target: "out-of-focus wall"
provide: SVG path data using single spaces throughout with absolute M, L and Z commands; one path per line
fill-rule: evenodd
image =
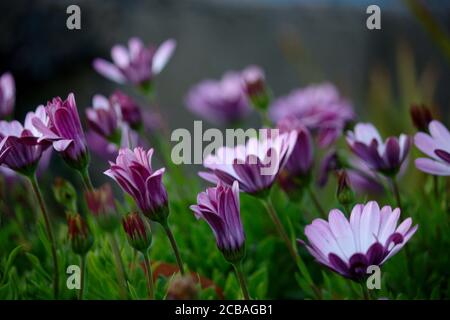
M 401 1 L 378 1 L 382 9 L 382 30 L 370 31 L 365 28 L 366 3 L 356 1 L 292 1 L 220 0 L 210 1 L 202 0 L 164 1 L 84 0 L 74 1 L 58 0 L 16 0 L 0 2 L 0 10 L 3 14 L 0 20 L 0 73 L 10 69 L 17 78 L 17 103 L 19 116 L 55 95 L 65 95 L 70 91 L 75 91 L 80 108 L 89 105 L 93 93 L 111 93 L 117 86 L 96 74 L 91 67 L 92 58 L 99 56 L 109 58 L 109 48 L 117 42 L 126 42 L 130 36 L 139 36 L 147 42 L 160 42 L 169 37 L 177 38 L 178 48 L 173 59 L 157 80 L 159 100 L 173 127 L 191 127 L 194 118 L 184 107 L 183 98 L 191 84 L 208 77 L 218 77 L 228 69 L 238 69 L 253 63 L 261 65 L 267 72 L 268 80 L 276 95 L 281 95 L 300 85 L 325 80 L 334 81 L 363 113 L 370 73 L 376 65 L 380 65 L 397 77 L 398 44 L 411 48 L 418 72 L 433 64 L 438 83 L 435 99 L 443 111 L 450 107 L 449 77 L 448 66 L 441 53 Z M 82 31 L 70 31 L 66 29 L 66 6 L 77 3 L 82 9 Z M 449 26 L 448 7 L 434 6 L 433 11 L 444 25 Z

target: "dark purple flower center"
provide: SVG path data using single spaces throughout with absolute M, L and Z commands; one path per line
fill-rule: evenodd
M 447 152 L 441 149 L 437 149 L 434 151 L 436 155 L 446 162 L 449 163 L 450 163 L 450 153 Z

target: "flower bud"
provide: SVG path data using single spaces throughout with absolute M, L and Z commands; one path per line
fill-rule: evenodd
M 67 215 L 68 229 L 69 240 L 71 244 L 73 251 L 77 254 L 81 255 L 85 255 L 93 245 L 93 238 L 87 224 L 80 214 L 76 213 L 70 213 L 70 211 Z
M 72 184 L 68 181 L 60 177 L 57 177 L 54 182 L 53 187 L 53 193 L 55 198 L 57 202 L 61 205 L 67 210 L 73 212 L 77 212 L 77 196 L 76 191 Z
M 113 231 L 120 223 L 120 216 L 117 211 L 113 196 L 112 191 L 110 184 L 105 184 L 97 189 L 92 190 L 85 193 L 85 197 L 87 205 L 90 211 L 94 216 L 102 230 L 109 232 Z
M 410 109 L 410 113 L 414 126 L 420 131 L 424 132 L 428 132 L 428 128 L 429 124 L 433 119 L 432 115 L 431 110 L 424 105 L 412 105 Z
M 267 110 L 269 103 L 269 95 L 266 86 L 265 77 L 264 73 L 262 69 L 256 66 L 250 66 L 245 69 L 242 72 L 243 86 L 246 93 L 252 104 L 255 108 L 263 111 Z
M 129 244 L 135 249 L 145 254 L 151 244 L 152 240 L 152 236 L 149 224 L 145 221 L 142 218 L 137 212 L 133 212 L 128 214 L 124 217 L 122 221 L 123 227 L 127 237 Z
M 197 299 L 198 294 L 198 290 L 197 285 L 191 275 L 187 275 L 183 276 L 177 276 L 173 278 L 169 285 L 167 296 L 167 300 L 193 300 Z
M 338 179 L 337 198 L 340 204 L 344 206 L 347 206 L 353 204 L 355 197 L 353 190 L 351 188 L 350 182 L 346 171 L 345 170 L 341 170 L 338 174 Z

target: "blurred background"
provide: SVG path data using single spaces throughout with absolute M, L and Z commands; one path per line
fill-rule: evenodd
M 0 73 L 11 71 L 16 78 L 17 92 L 16 118 L 22 119 L 25 113 L 57 95 L 64 96 L 74 91 L 79 109 L 90 106 L 92 96 L 97 93 L 108 95 L 117 88 L 116 84 L 97 74 L 90 65 L 95 57 L 110 59 L 110 48 L 117 43 L 126 43 L 131 36 L 139 36 L 147 43 L 158 44 L 170 37 L 177 39 L 178 45 L 175 55 L 156 81 L 158 101 L 171 129 L 182 127 L 192 129 L 195 117 L 186 110 L 183 100 L 189 88 L 202 79 L 220 77 L 226 70 L 239 70 L 250 64 L 257 64 L 264 68 L 275 96 L 285 95 L 297 87 L 326 80 L 335 83 L 345 96 L 351 99 L 361 119 L 372 119 L 378 125 L 386 125 L 388 131 L 398 131 L 398 123 L 407 119 L 381 117 L 389 109 L 406 110 L 411 102 L 431 104 L 448 120 L 450 106 L 449 39 L 444 37 L 450 28 L 450 1 L 432 1 L 300 0 L 161 0 L 157 1 L 89 0 L 74 1 L 58 0 L 17 0 L 0 2 L 0 10 L 3 14 L 0 23 Z M 66 25 L 66 7 L 75 3 L 81 7 L 81 30 L 67 30 Z M 381 7 L 381 30 L 367 30 L 366 25 L 366 7 L 375 3 Z

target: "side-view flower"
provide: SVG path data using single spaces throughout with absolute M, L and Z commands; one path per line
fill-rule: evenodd
M 441 176 L 450 176 L 450 131 L 440 122 L 435 120 L 429 123 L 429 130 L 430 134 L 420 132 L 415 135 L 414 140 L 416 147 L 431 158 L 419 158 L 415 160 L 415 164 L 418 169 L 429 174 Z

